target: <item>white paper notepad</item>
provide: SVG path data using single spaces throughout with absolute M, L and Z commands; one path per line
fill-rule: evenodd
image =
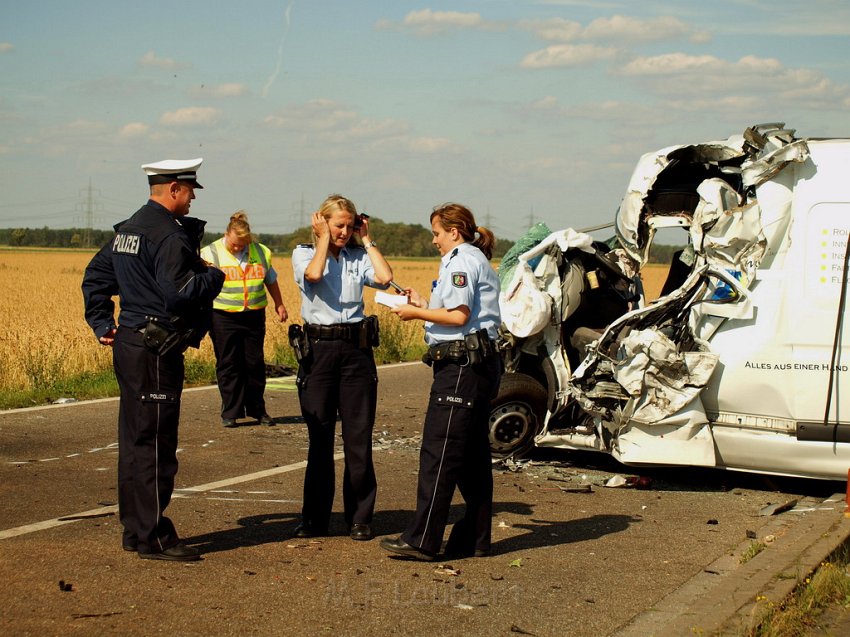
M 377 290 L 375 296 L 375 301 L 380 304 L 390 307 L 396 307 L 408 303 L 408 299 L 406 295 L 391 294 L 383 291 Z

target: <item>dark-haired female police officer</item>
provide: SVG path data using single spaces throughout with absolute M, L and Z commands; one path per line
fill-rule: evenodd
M 372 440 L 377 398 L 377 374 L 372 349 L 377 337 L 377 323 L 364 317 L 363 286 L 385 288 L 392 279 L 392 270 L 370 237 L 367 217 L 357 214 L 354 203 L 339 195 L 330 195 L 311 219 L 315 245 L 300 245 L 292 252 L 292 263 L 295 280 L 301 290 L 301 314 L 305 324 L 300 337 L 290 329 L 290 337 L 300 358 L 297 380 L 301 411 L 308 428 L 309 446 L 305 478 L 301 525 L 296 530 L 296 537 L 327 535 L 334 495 L 335 477 L 333 453 L 337 412 L 340 416 L 345 462 L 343 485 L 344 515 L 353 540 L 370 540 L 373 536 L 371 525 L 377 490 L 372 454 Z M 355 232 L 363 242 L 363 247 L 348 244 Z
M 459 204 L 444 204 L 431 214 L 433 241 L 442 256 L 441 267 L 428 304 L 412 289 L 407 290 L 410 302 L 393 310 L 403 320 L 420 319 L 425 321 L 426 339 L 429 349 L 425 360 L 433 366 L 433 382 L 423 432 L 418 483 L 416 512 L 406 531 L 397 538 L 381 540 L 384 549 L 408 558 L 430 561 L 439 553 L 455 487 L 459 488 L 466 504 L 465 516 L 453 527 L 445 553 L 456 557 L 483 556 L 490 553 L 493 485 L 488 432 L 489 404 L 498 389 L 502 366 L 493 344 L 500 319 L 498 302 L 499 280 L 489 261 L 494 241 L 492 231 L 476 226 L 472 213 Z

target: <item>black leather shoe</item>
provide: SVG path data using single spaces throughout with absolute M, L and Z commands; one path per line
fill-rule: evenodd
M 257 418 L 258 424 L 268 426 L 275 426 L 277 422 L 266 413 L 261 416 L 258 420 Z
M 455 523 L 450 534 L 443 553 L 447 559 L 461 559 L 473 557 L 479 558 L 488 556 L 490 553 L 490 549 L 475 549 L 476 538 L 470 531 L 472 526 L 464 517 Z
M 127 533 L 125 529 L 125 531 L 122 535 L 122 550 L 129 552 L 136 552 L 138 549 L 138 539 L 135 534 Z
M 148 559 L 172 561 L 194 561 L 200 559 L 200 554 L 197 550 L 182 543 L 179 543 L 160 552 L 144 553 L 139 553 L 139 558 Z
M 447 546 L 444 552 L 445 559 L 463 559 L 472 557 L 479 558 L 487 557 L 491 554 L 489 550 L 476 549 L 472 550 L 459 550 Z
M 406 558 L 421 561 L 426 561 L 430 562 L 435 560 L 435 556 L 429 553 L 420 550 L 408 544 L 400 538 L 383 538 L 380 543 L 381 548 L 398 555 Z
M 366 524 L 353 524 L 350 530 L 350 535 L 351 539 L 361 541 L 367 541 L 372 539 L 374 535 L 370 525 Z
M 294 535 L 297 538 L 310 538 L 323 536 L 327 536 L 327 529 L 318 529 L 306 524 L 302 523 L 296 527 Z
M 232 428 L 237 426 L 236 420 L 231 418 L 222 418 L 222 425 L 227 428 Z

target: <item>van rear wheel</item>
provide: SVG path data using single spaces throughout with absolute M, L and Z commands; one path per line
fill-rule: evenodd
M 507 373 L 502 376 L 497 397 L 490 404 L 489 437 L 492 456 L 499 459 L 523 455 L 533 447 L 534 439 L 541 429 L 545 415 L 548 395 L 544 386 L 532 377 L 522 373 Z

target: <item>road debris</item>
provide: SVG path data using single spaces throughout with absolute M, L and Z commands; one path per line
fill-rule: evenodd
M 576 493 L 593 493 L 592 486 L 589 482 L 577 485 L 568 487 L 566 486 L 558 486 L 559 490 L 563 492 Z
M 605 487 L 612 488 L 621 488 L 627 486 L 627 481 L 622 475 L 616 474 L 607 480 L 604 484 Z
M 759 512 L 759 516 L 771 516 L 793 509 L 798 503 L 799 499 L 795 498 L 781 503 L 770 504 L 762 508 Z

